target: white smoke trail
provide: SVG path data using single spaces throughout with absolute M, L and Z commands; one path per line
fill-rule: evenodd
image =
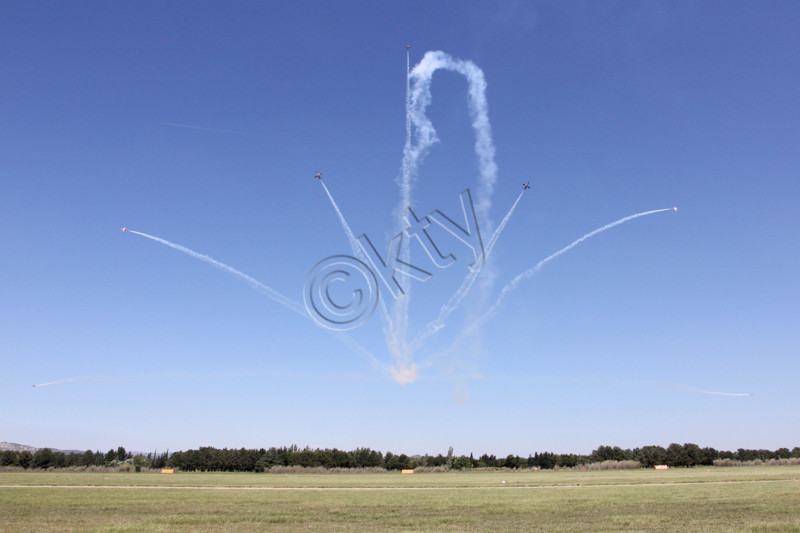
M 518 275 L 502 289 L 501 293 L 497 300 L 487 312 L 465 329 L 462 335 L 472 330 L 492 318 L 500 308 L 505 298 L 523 281 L 529 279 L 539 272 L 545 264 L 562 255 L 584 241 L 600 233 L 634 219 L 649 215 L 673 210 L 673 207 L 643 212 L 628 216 L 594 230 L 547 257 L 528 270 Z
M 753 396 L 753 393 L 732 393 L 722 392 L 708 391 L 700 389 L 690 389 L 694 392 L 705 394 L 714 395 L 731 396 L 735 397 L 748 396 Z
M 426 339 L 444 327 L 444 322 L 449 315 L 457 308 L 472 288 L 480 270 L 474 271 L 470 270 L 459 288 L 448 300 L 446 304 L 441 307 L 439 315 L 422 329 L 415 338 L 411 345 L 412 351 L 418 350 Z M 524 194 L 524 190 L 517 198 L 510 209 L 493 234 L 488 243 L 485 250 L 485 260 L 488 260 L 494 246 L 503 230 Z
M 385 336 L 388 349 L 395 359 L 396 367 L 392 369 L 395 380 L 401 384 L 413 382 L 416 378 L 416 369 L 410 360 L 411 355 L 405 344 L 407 338 L 408 322 L 408 309 L 411 293 L 411 287 L 406 285 L 404 294 L 395 300 L 392 307 L 392 318 L 389 319 L 390 327 L 385 330 Z M 407 47 L 407 58 L 405 100 L 405 118 L 406 134 L 399 180 L 400 192 L 400 201 L 396 210 L 396 234 L 404 231 L 404 217 L 405 211 L 410 205 L 410 195 L 411 182 L 415 172 L 412 167 L 412 161 L 409 157 L 411 150 L 412 135 L 411 124 L 410 73 L 410 53 Z M 398 258 L 405 263 L 410 263 L 410 248 L 408 239 L 401 237 L 398 253 Z
M 352 251 L 357 258 L 368 264 L 368 260 L 362 250 L 349 225 L 346 221 L 341 211 L 323 180 L 319 180 L 327 195 L 339 219 L 347 238 Z
M 503 289 L 500 296 L 493 306 L 487 312 L 484 317 L 491 317 L 499 308 L 506 297 L 510 293 L 517 287 L 519 283 L 530 278 L 538 272 L 545 264 L 570 250 L 582 242 L 600 233 L 634 219 L 645 216 L 661 212 L 672 211 L 672 207 L 663 209 L 653 210 L 628 216 L 601 227 L 585 235 L 539 262 L 533 267 L 517 276 L 508 284 Z
M 84 382 L 89 380 L 91 376 L 84 376 L 82 377 L 78 377 L 70 378 L 49 382 L 37 384 L 32 385 L 35 388 L 70 383 Z
M 374 355 L 361 345 L 346 334 L 342 332 L 332 332 L 337 339 L 370 363 L 374 370 L 389 371 L 385 364 L 381 363 Z
M 406 81 L 405 102 L 406 134 L 404 149 L 404 155 L 410 149 L 411 139 L 411 127 L 410 104 L 410 53 L 407 47 L 407 62 Z M 403 177 L 406 178 L 406 173 L 404 169 Z
M 515 210 L 524 193 L 524 191 L 519 194 L 519 195 L 510 209 L 504 218 L 501 222 L 497 229 L 493 234 L 488 243 L 486 249 L 486 253 L 487 257 L 490 255 L 503 229 L 508 222 Z
M 167 380 L 171 382 L 180 380 L 190 382 L 217 381 L 231 379 L 251 379 L 264 377 L 279 379 L 289 379 L 306 381 L 313 380 L 331 381 L 344 380 L 351 382 L 359 381 L 363 382 L 385 380 L 389 375 L 385 367 L 378 369 L 385 372 L 384 376 L 377 377 L 372 374 L 364 375 L 357 373 L 338 373 L 334 372 L 324 373 L 277 371 L 273 369 L 252 368 L 241 370 L 216 370 L 208 372 L 196 373 L 177 371 L 142 374 L 133 374 L 126 372 L 115 375 L 95 375 L 65 379 L 33 385 L 34 388 L 70 383 L 74 383 L 91 381 L 93 383 L 138 383 L 162 381 Z
M 411 294 L 411 287 L 407 286 L 404 293 L 393 302 L 393 317 L 389 321 L 391 325 L 385 332 L 387 347 L 396 360 L 396 366 L 393 370 L 395 380 L 401 384 L 413 382 L 416 378 L 417 370 L 410 360 L 412 355 L 405 345 L 407 336 L 409 318 L 408 311 Z M 405 117 L 406 135 L 401 166 L 400 187 L 400 200 L 396 213 L 396 234 L 405 230 L 404 219 L 406 209 L 410 206 L 411 196 L 411 182 L 416 172 L 416 162 L 409 155 L 412 150 L 410 52 L 406 47 L 407 57 L 405 104 Z M 398 259 L 410 265 L 410 244 L 406 238 L 402 238 L 399 244 Z
M 736 393 L 724 392 L 712 391 L 701 389 L 696 388 L 676 383 L 671 383 L 669 384 L 679 389 L 702 394 L 713 395 L 727 396 L 734 397 L 740 397 L 753 396 L 753 393 Z
M 208 256 L 164 239 L 140 232 L 128 229 L 127 232 L 142 236 L 170 247 L 209 264 L 237 277 L 246 282 L 253 288 L 271 300 L 299 314 L 305 318 L 313 322 L 304 306 L 294 301 L 255 279 L 235 269 Z M 331 331 L 335 337 L 365 358 L 376 368 L 385 368 L 385 366 L 367 350 L 344 333 Z
M 477 201 L 476 212 L 479 218 L 479 226 L 490 230 L 488 214 L 491 203 L 491 197 L 497 177 L 497 167 L 494 161 L 495 152 L 488 115 L 488 105 L 486 97 L 486 84 L 482 70 L 472 62 L 456 59 L 441 51 L 428 52 L 407 76 L 406 120 L 407 124 L 407 136 L 404 152 L 400 182 L 400 200 L 397 211 L 396 229 L 401 232 L 404 228 L 404 218 L 406 210 L 411 204 L 412 183 L 418 173 L 419 166 L 431 146 L 438 140 L 434 126 L 425 114 L 432 100 L 431 91 L 432 76 L 437 70 L 444 69 L 463 75 L 468 83 L 468 97 L 469 109 L 475 134 L 475 150 L 478 157 L 479 177 L 479 187 L 476 194 Z M 394 318 L 395 328 L 387 342 L 398 360 L 398 366 L 401 370 L 410 367 L 413 350 L 407 339 L 410 291 L 405 296 L 396 300 L 394 308 Z M 410 262 L 409 242 L 404 242 L 400 252 L 401 261 Z M 414 138 L 416 142 L 412 142 L 412 125 L 414 130 Z
M 370 264 L 368 260 L 344 216 L 324 182 L 320 179 L 319 181 L 326 193 L 339 219 L 347 238 L 352 251 L 355 256 L 365 264 Z M 392 327 L 391 318 L 389 314 L 384 301 L 379 298 L 379 303 L 381 310 L 381 317 L 384 322 L 385 332 L 390 331 Z
M 309 319 L 309 317 L 306 310 L 303 305 L 292 300 L 264 284 L 245 274 L 237 270 L 206 255 L 194 251 L 190 249 L 164 239 L 133 230 L 127 230 L 127 232 L 141 236 L 160 243 L 207 263 L 228 273 L 233 275 L 246 282 L 253 288 L 260 292 L 273 301 Z

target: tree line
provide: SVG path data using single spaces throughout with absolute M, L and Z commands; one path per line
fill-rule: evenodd
M 67 453 L 43 448 L 35 452 L 6 450 L 0 453 L 0 467 L 21 467 L 25 469 L 68 468 L 79 467 L 132 467 L 138 471 L 143 469 L 175 468 L 184 471 L 215 471 L 264 472 L 276 467 L 296 467 L 334 469 L 370 468 L 390 470 L 413 469 L 421 467 L 460 470 L 476 468 L 546 469 L 579 467 L 595 463 L 628 461 L 637 462 L 644 468 L 662 464 L 672 467 L 688 467 L 713 464 L 717 460 L 747 461 L 800 458 L 800 447 L 767 450 L 739 449 L 735 452 L 718 450 L 689 443 L 682 444 L 672 443 L 668 447 L 652 446 L 630 449 L 623 449 L 617 446 L 600 446 L 587 455 L 537 452 L 527 458 L 511 454 L 505 457 L 484 454 L 475 459 L 474 454 L 455 456 L 451 447 L 446 455 L 413 455 L 386 453 L 365 448 L 351 450 L 299 448 L 295 445 L 265 449 L 236 449 L 204 447 L 171 453 L 132 454 L 121 447 L 104 452 Z
M 138 471 L 142 468 L 162 468 L 166 466 L 169 455 L 168 451 L 161 454 L 155 453 L 146 455 L 140 454 L 133 455 L 120 446 L 116 450 L 112 449 L 106 452 L 88 450 L 82 453 L 72 452 L 54 451 L 48 448 L 41 448 L 32 453 L 28 451 L 16 451 L 6 450 L 0 453 L 0 467 L 17 467 L 38 469 L 57 468 L 92 467 L 111 467 L 125 464 L 135 467 Z

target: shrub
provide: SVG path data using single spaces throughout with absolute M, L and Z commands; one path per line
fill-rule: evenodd
M 607 460 L 605 461 L 593 463 L 586 465 L 586 469 L 591 470 L 637 469 L 642 467 L 642 465 L 639 461 L 629 460 L 616 461 L 612 460 Z

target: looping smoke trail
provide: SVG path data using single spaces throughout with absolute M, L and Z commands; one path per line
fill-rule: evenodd
M 488 105 L 486 97 L 486 84 L 482 70 L 472 62 L 456 59 L 441 51 L 428 52 L 407 76 L 406 118 L 407 136 L 404 150 L 400 183 L 400 200 L 396 214 L 396 226 L 398 231 L 403 231 L 405 210 L 411 205 L 411 185 L 417 175 L 419 166 L 429 149 L 438 139 L 432 123 L 426 116 L 426 110 L 432 101 L 431 88 L 433 74 L 440 69 L 450 70 L 465 77 L 468 83 L 468 104 L 476 139 L 475 150 L 478 157 L 479 175 L 479 185 L 476 195 L 477 200 L 476 213 L 479 218 L 479 226 L 489 230 L 491 226 L 488 215 L 490 200 L 497 177 L 497 166 L 494 161 L 495 152 L 488 115 Z M 399 370 L 406 370 L 411 365 L 412 345 L 407 341 L 408 315 L 411 292 L 407 291 L 404 297 L 397 299 L 394 306 L 394 329 L 387 343 L 397 359 Z M 410 250 L 406 241 L 400 251 L 400 259 L 410 263 Z M 417 142 L 412 142 L 412 125 L 414 132 L 413 138 Z M 406 372 L 407 378 L 413 372 Z
M 412 351 L 418 350 L 426 339 L 444 327 L 444 321 L 460 304 L 464 297 L 468 294 L 475 282 L 480 271 L 469 271 L 458 290 L 449 298 L 446 304 L 441 307 L 439 315 L 435 319 L 425 326 L 415 338 L 411 347 Z M 499 237 L 525 192 L 521 192 L 506 215 L 490 239 L 485 250 L 486 259 L 487 261 Z
M 427 53 L 408 75 L 413 85 L 408 101 L 409 117 L 416 131 L 416 144 L 408 143 L 404 156 L 404 171 L 400 207 L 401 211 L 410 204 L 410 182 L 415 176 L 418 167 L 431 145 L 438 141 L 435 128 L 425 112 L 432 100 L 431 88 L 432 76 L 437 70 L 444 69 L 463 75 L 468 83 L 468 94 L 469 110 L 472 117 L 472 125 L 476 135 L 475 150 L 479 160 L 479 188 L 476 195 L 477 201 L 476 212 L 482 217 L 486 216 L 490 207 L 490 199 L 497 177 L 497 167 L 494 161 L 495 152 L 488 115 L 488 103 L 486 97 L 486 83 L 482 70 L 470 61 L 456 59 L 441 51 L 432 51 Z M 487 221 L 483 220 L 485 228 Z
M 127 232 L 142 236 L 165 245 L 207 263 L 235 276 L 246 282 L 253 288 L 271 300 L 297 313 L 307 319 L 313 321 L 303 306 L 253 278 L 237 270 L 206 255 L 198 253 L 188 248 L 155 236 L 132 230 L 127 230 Z M 341 341 L 369 360 L 374 367 L 384 367 L 381 363 L 368 351 L 352 339 L 341 333 L 334 335 Z

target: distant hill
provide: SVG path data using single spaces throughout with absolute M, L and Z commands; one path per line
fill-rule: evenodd
M 33 446 L 3 441 L 4 442 L 0 442 L 0 451 L 4 451 L 8 450 L 18 452 L 28 451 L 34 453 L 41 448 L 38 448 Z M 66 454 L 76 453 L 81 454 L 86 450 L 61 450 L 54 448 L 48 448 L 54 452 L 62 452 Z
M 34 453 L 39 449 L 33 446 L 12 443 L 3 441 L 4 442 L 0 442 L 0 451 L 4 451 L 8 450 L 18 452 L 28 451 Z

